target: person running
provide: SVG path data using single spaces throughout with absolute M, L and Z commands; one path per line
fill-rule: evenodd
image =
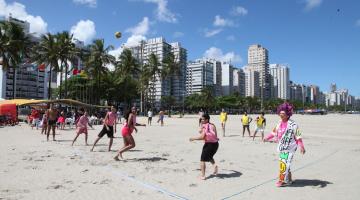
M 204 114 L 203 110 L 201 108 L 198 114 L 199 118 L 198 124 L 199 122 L 199 128 L 201 126 L 202 122 L 202 117 Z
M 288 103 L 284 103 L 277 108 L 277 112 L 280 118 L 281 119 L 277 125 L 274 129 L 273 132 L 268 135 L 263 141 L 269 141 L 271 138 L 276 137 L 279 139 L 277 150 L 279 152 L 280 170 L 279 179 L 275 186 L 280 187 L 290 185 L 292 182 L 292 175 L 290 169 L 292 159 L 298 147 L 300 147 L 301 154 L 305 154 L 305 150 L 301 135 L 301 133 L 297 124 L 294 120 L 290 119 L 292 115 L 292 110 L 293 106 Z
M 257 133 L 257 132 L 261 132 L 262 142 L 264 139 L 264 132 L 266 124 L 266 118 L 265 120 L 264 116 L 265 115 L 263 111 L 260 116 L 259 116 L 255 119 L 257 128 L 256 129 L 253 136 L 253 140 L 254 140 Z
M 222 111 L 220 114 L 220 119 L 222 128 L 223 136 L 224 138 L 225 136 L 225 127 L 227 119 L 227 114 L 223 108 Z
M 157 122 L 159 123 L 159 121 L 162 127 L 164 124 L 164 117 L 165 115 L 163 110 L 160 110 L 159 114 L 159 118 Z
M 53 141 L 55 141 L 55 133 L 56 125 L 58 114 L 57 110 L 53 107 L 53 104 L 50 104 L 50 108 L 47 111 L 48 120 L 47 135 L 46 133 L 47 137 L 47 141 L 49 141 L 50 130 L 52 130 L 53 137 Z
M 88 130 L 87 126 L 88 124 L 91 128 L 93 126 L 89 123 L 88 112 L 85 111 L 83 115 L 82 115 L 78 121 L 77 126 L 76 135 L 72 143 L 72 147 L 74 144 L 74 143 L 79 136 L 80 134 L 84 133 L 85 135 L 85 143 L 87 147 L 88 145 Z
M 91 151 L 93 151 L 95 146 L 100 139 L 106 134 L 110 139 L 109 144 L 108 151 L 111 151 L 111 147 L 113 143 L 114 133 L 115 132 L 116 134 L 116 119 L 117 117 L 116 113 L 116 109 L 113 105 L 110 110 L 112 111 L 108 112 L 107 112 L 106 116 L 105 116 L 103 128 L 98 135 L 98 137 L 95 141 L 91 149 Z
M 148 118 L 148 125 L 150 125 L 151 126 L 153 114 L 152 110 L 149 110 L 147 114 Z
M 201 173 L 200 177 L 201 181 L 206 179 L 205 172 L 206 167 L 205 162 L 210 162 L 213 166 L 214 170 L 213 175 L 217 175 L 218 169 L 218 167 L 215 162 L 214 158 L 213 158 L 217 151 L 219 146 L 217 134 L 216 127 L 214 124 L 210 123 L 210 118 L 209 114 L 203 114 L 202 121 L 202 132 L 200 136 L 190 138 L 191 142 L 195 140 L 203 140 L 206 142 L 203 146 L 200 162 Z
M 47 113 L 46 111 L 43 115 L 41 125 L 42 123 L 42 127 L 41 134 L 46 134 L 47 129 L 48 125 L 48 118 Z
M 241 120 L 243 127 L 243 136 L 244 138 L 245 130 L 246 129 L 247 129 L 249 136 L 250 137 L 251 137 L 249 125 L 252 121 L 252 118 L 249 116 L 248 116 L 246 111 L 245 111 L 243 116 L 242 116 Z
M 131 110 L 131 111 L 126 112 L 125 116 L 125 121 L 121 131 L 123 139 L 124 145 L 123 147 L 119 149 L 114 159 L 118 161 L 120 156 L 121 159 L 123 159 L 122 154 L 123 153 L 135 147 L 135 141 L 132 135 L 133 131 L 137 132 L 137 130 L 136 126 L 147 126 L 144 124 L 140 124 L 136 122 L 136 109 L 134 106 Z

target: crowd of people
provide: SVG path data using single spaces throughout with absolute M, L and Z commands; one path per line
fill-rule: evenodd
M 123 146 L 117 152 L 114 158 L 116 160 L 123 159 L 123 153 L 135 147 L 135 141 L 132 133 L 138 131 L 137 126 L 146 126 L 146 124 L 141 124 L 137 122 L 137 114 L 138 110 L 134 107 L 123 114 L 113 106 L 106 112 L 103 118 L 99 117 L 89 116 L 89 112 L 82 108 L 67 114 L 51 105 L 43 114 L 39 110 L 33 109 L 30 115 L 32 120 L 28 122 L 32 128 L 37 128 L 41 127 L 41 134 L 45 134 L 49 142 L 50 131 L 55 142 L 55 132 L 56 128 L 63 130 L 70 116 L 76 128 L 75 135 L 71 145 L 74 145 L 79 136 L 84 134 L 85 138 L 85 145 L 88 145 L 88 127 L 91 127 L 95 124 L 102 124 L 102 128 L 89 151 L 93 151 L 97 143 L 106 135 L 109 139 L 108 151 L 111 151 L 114 135 L 117 131 L 117 124 L 121 122 L 121 118 L 124 118 L 121 130 L 121 134 L 123 139 Z M 278 106 L 277 112 L 280 118 L 279 122 L 272 132 L 266 136 L 264 134 L 266 123 L 265 113 L 261 113 L 253 120 L 245 111 L 240 119 L 243 127 L 242 135 L 244 138 L 246 130 L 249 137 L 255 140 L 257 133 L 261 132 L 261 138 L 262 142 L 271 141 L 278 143 L 277 151 L 279 152 L 280 171 L 279 176 L 279 180 L 275 186 L 282 187 L 291 184 L 292 180 L 290 167 L 295 151 L 299 146 L 301 154 L 305 154 L 305 150 L 300 131 L 295 121 L 290 118 L 293 112 L 293 106 L 287 103 Z M 204 142 L 200 159 L 200 166 L 201 172 L 200 179 L 205 180 L 205 176 L 206 162 L 210 162 L 213 167 L 213 175 L 216 175 L 218 171 L 218 166 L 215 161 L 214 157 L 219 147 L 219 138 L 215 124 L 210 122 L 210 115 L 200 109 L 199 114 L 199 134 L 189 139 L 190 141 L 203 140 Z M 219 116 L 221 125 L 222 136 L 226 138 L 226 124 L 229 116 L 223 108 Z M 164 126 L 165 113 L 162 109 L 159 113 L 158 122 L 160 126 Z M 153 111 L 149 110 L 147 114 L 147 125 L 152 126 Z M 254 120 L 256 128 L 252 135 L 250 131 L 250 125 Z

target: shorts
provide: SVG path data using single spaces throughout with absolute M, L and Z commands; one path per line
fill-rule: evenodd
M 108 131 L 105 125 L 104 125 L 102 130 L 101 131 L 98 135 L 99 138 L 100 136 L 100 138 L 104 136 L 105 134 L 109 137 L 107 138 L 114 138 L 114 133 L 113 126 L 108 126 L 109 130 Z
M 151 121 L 152 121 L 152 117 L 148 117 L 148 120 Z
M 243 125 L 243 129 L 248 128 L 249 130 L 249 125 Z
M 38 119 L 40 118 L 33 118 L 32 122 L 32 126 L 33 124 L 34 126 L 38 124 L 40 120 Z
M 132 129 L 127 126 L 123 126 L 121 132 L 123 137 L 125 137 L 132 134 L 132 133 L 134 129 Z
M 257 127 L 255 131 L 256 132 L 260 132 L 264 133 L 264 128 L 262 127 Z
M 205 162 L 209 162 L 213 160 L 213 157 L 217 151 L 219 146 L 219 143 L 217 142 L 215 143 L 205 143 L 203 147 L 201 157 L 201 161 Z
M 88 133 L 88 131 L 86 127 L 80 127 L 82 128 L 78 127 L 77 130 L 77 134 L 82 134 L 83 133 L 87 135 Z
M 55 126 L 56 124 L 56 120 L 48 120 L 48 125 L 51 126 Z

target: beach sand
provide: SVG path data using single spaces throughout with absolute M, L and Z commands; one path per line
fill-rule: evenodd
M 223 138 L 218 116 L 212 116 L 211 121 L 216 124 L 220 141 L 219 149 L 214 158 L 219 166 L 219 174 L 215 177 L 211 176 L 205 181 L 199 179 L 199 162 L 203 141 L 189 142 L 189 138 L 198 134 L 197 116 L 165 118 L 165 127 L 160 127 L 155 121 L 151 127 L 139 127 L 139 132 L 133 134 L 137 145 L 134 150 L 124 153 L 125 161 L 113 161 L 116 152 L 123 144 L 120 132 L 121 126 L 118 125 L 118 131 L 114 140 L 113 152 L 107 152 L 108 139 L 105 135 L 95 148 L 95 152 L 90 152 L 90 146 L 84 146 L 84 136 L 80 135 L 73 148 L 70 143 L 75 135 L 75 129 L 58 131 L 55 142 L 51 141 L 47 142 L 45 136 L 40 134 L 40 130 L 33 130 L 27 125 L 0 128 L 0 199 L 72 199 L 76 200 L 87 199 L 224 199 L 327 199 L 360 199 L 360 131 L 359 127 L 360 115 L 342 115 L 330 114 L 323 116 L 294 115 L 292 118 L 300 125 L 307 154 L 302 155 L 297 151 L 291 166 L 295 182 L 290 187 L 276 188 L 275 184 L 279 169 L 278 156 L 275 143 L 264 143 L 260 141 L 259 133 L 254 142 L 247 134 L 242 138 L 241 116 L 230 115 L 227 124 L 227 137 Z M 278 115 L 266 115 L 267 120 L 266 135 L 278 121 Z M 95 126 L 95 130 L 89 128 L 89 143 L 92 144 L 102 126 Z M 207 164 L 207 177 L 212 173 L 211 165 Z M 145 123 L 147 119 L 139 117 L 138 122 Z M 254 122 L 250 128 L 254 131 Z M 254 119 L 257 115 L 251 115 Z

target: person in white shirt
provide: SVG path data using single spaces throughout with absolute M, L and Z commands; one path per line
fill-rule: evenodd
M 148 125 L 152 126 L 151 125 L 152 121 L 153 113 L 150 109 L 147 114 L 148 118 Z

